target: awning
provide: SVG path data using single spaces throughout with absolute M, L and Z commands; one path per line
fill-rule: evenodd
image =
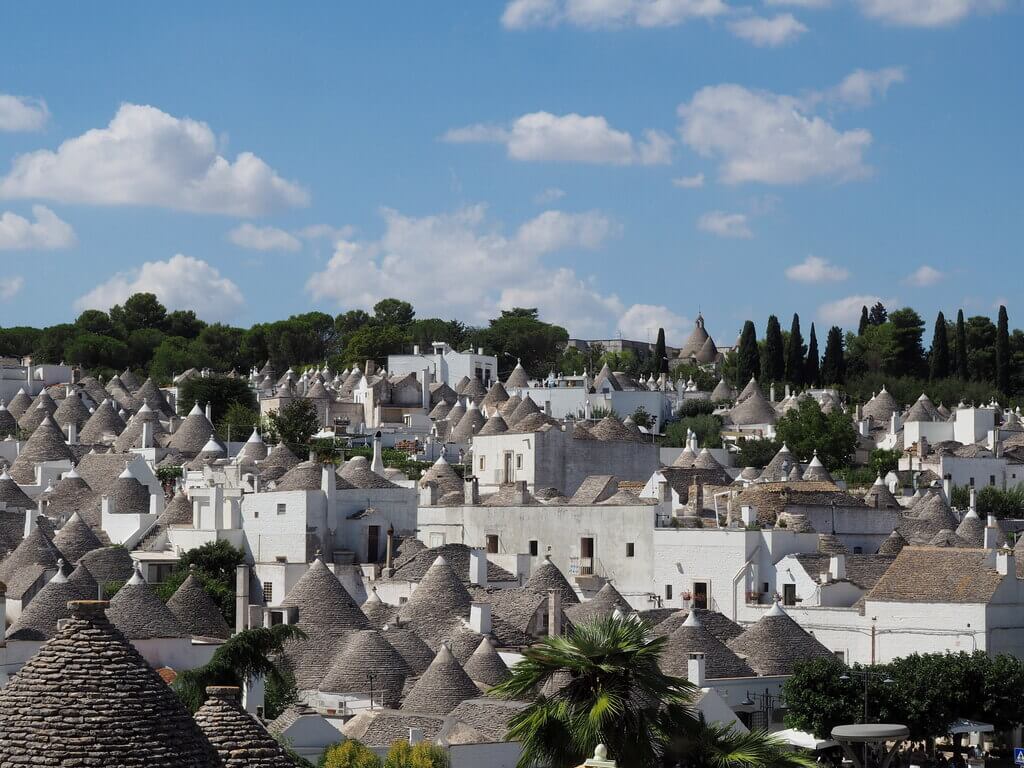
M 796 729 L 790 728 L 771 733 L 771 735 L 781 740 L 790 745 L 814 751 L 837 746 L 838 742 L 832 740 L 820 739 L 812 734 Z
M 992 732 L 995 730 L 992 724 L 976 721 L 961 718 L 955 721 L 949 726 L 948 733 L 953 734 L 986 733 Z

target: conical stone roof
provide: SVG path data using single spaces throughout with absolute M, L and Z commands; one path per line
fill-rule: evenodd
M 185 638 L 191 636 L 165 604 L 161 601 L 152 588 L 142 577 L 137 570 L 132 577 L 117 593 L 110 602 L 108 613 L 109 618 L 129 640 L 143 640 L 163 638 Z
M 390 622 L 397 611 L 397 608 L 388 604 L 381 600 L 377 592 L 376 587 L 373 587 L 365 602 L 361 605 L 361 609 L 373 628 L 380 629 Z
M 55 422 L 65 431 L 70 424 L 74 424 L 77 430 L 81 430 L 91 416 L 90 412 L 76 392 L 73 392 L 63 399 L 53 414 Z
M 15 420 L 19 420 L 24 413 L 31 407 L 32 399 L 22 387 L 7 405 L 7 409 L 11 413 Z
M 124 470 L 118 477 L 111 488 L 109 496 L 113 504 L 112 509 L 113 514 L 148 514 L 150 510 L 150 493 L 148 487 L 142 484 L 132 472 L 130 466 L 126 466 Z
M 894 556 L 899 554 L 903 547 L 907 545 L 907 542 L 898 530 L 893 530 L 879 548 L 877 554 L 882 555 Z
M 64 519 L 76 512 L 92 529 L 99 529 L 101 522 L 100 518 L 101 500 L 99 495 L 89 487 L 85 480 L 73 469 L 63 476 L 52 491 L 44 493 L 42 497 L 46 504 L 45 508 L 47 515 L 54 519 Z
M 219 609 L 202 586 L 194 571 L 181 584 L 166 604 L 181 626 L 193 637 L 227 639 L 232 635 L 231 630 Z
M 103 546 L 101 541 L 90 527 L 82 518 L 76 511 L 57 532 L 53 542 L 69 563 L 75 563 L 88 552 Z
M 883 387 L 881 391 L 870 399 L 863 407 L 862 412 L 865 418 L 870 416 L 876 424 L 887 426 L 892 414 L 898 410 L 899 406 L 894 397 Z
M 864 497 L 867 506 L 882 509 L 898 509 L 901 507 L 880 476 L 878 476 L 876 480 Z
M 219 762 L 210 764 L 223 768 L 296 768 L 296 763 L 288 753 L 257 719 L 240 707 L 240 688 L 231 686 L 212 686 L 206 688 L 207 700 L 194 715 L 195 721 L 219 756 Z
M 61 461 L 74 462 L 74 456 L 67 445 L 63 434 L 52 418 L 48 415 L 33 432 L 22 448 L 21 452 L 10 468 L 10 475 L 18 482 L 28 484 L 35 483 L 35 465 L 47 461 Z
M 554 589 L 560 593 L 563 610 L 570 606 L 579 604 L 580 600 L 576 592 L 557 566 L 552 562 L 549 556 L 545 556 L 541 562 L 533 570 L 525 586 L 541 594 L 546 595 L 548 591 Z
M 687 677 L 689 656 L 692 653 L 702 653 L 705 657 L 705 670 L 707 678 L 721 678 L 754 677 L 754 672 L 747 663 L 702 625 L 696 612 L 691 611 L 683 623 L 668 636 L 660 658 L 661 669 L 668 674 L 679 677 Z
M 178 451 L 183 455 L 192 458 L 199 454 L 211 437 L 215 435 L 213 426 L 197 403 L 185 419 L 171 435 L 168 441 L 168 448 Z
M 495 415 L 491 416 L 475 435 L 478 436 L 484 436 L 501 434 L 508 431 L 508 425 L 502 417 L 496 413 Z
M 374 628 L 353 632 L 333 661 L 320 686 L 321 691 L 334 693 L 381 693 L 385 707 L 394 707 L 398 705 L 406 678 L 412 675 L 412 671 L 398 652 Z
M 465 443 L 470 441 L 473 436 L 484 424 L 486 420 L 482 413 L 474 402 L 471 402 L 464 415 L 459 421 L 450 434 L 449 439 L 453 442 Z
M 569 619 L 575 624 L 581 624 L 608 617 L 617 609 L 625 613 L 633 610 L 610 581 L 604 584 L 594 597 L 587 601 L 567 608 L 565 612 Z
M 442 455 L 434 463 L 421 477 L 419 483 L 420 487 L 426 487 L 427 482 L 436 482 L 439 496 L 454 492 L 463 493 L 463 481 Z
M 96 409 L 83 427 L 79 435 L 79 441 L 85 445 L 99 444 L 109 440 L 113 440 L 123 432 L 126 426 L 110 399 L 104 399 Z
M 339 470 L 338 474 L 353 487 L 364 489 L 375 489 L 396 488 L 395 484 L 373 471 L 368 460 L 363 456 L 353 456 Z
M 242 464 L 260 462 L 264 461 L 268 456 L 268 449 L 257 430 L 254 428 L 252 433 L 236 457 L 236 463 Z
M 507 666 L 496 651 L 493 641 L 489 637 L 484 637 L 477 648 L 464 665 L 464 670 L 471 680 L 489 687 L 497 685 L 510 677 L 510 672 Z
M 540 413 L 541 410 L 529 395 L 526 395 L 511 414 L 502 414 L 510 428 L 515 428 L 517 424 L 528 416 L 533 414 Z
M 36 398 L 31 405 L 18 420 L 18 425 L 21 430 L 26 433 L 30 433 L 48 416 L 52 416 L 57 409 L 57 405 L 47 393 L 43 391 Z
M 134 562 L 128 550 L 121 546 L 107 546 L 87 552 L 81 559 L 80 563 L 86 566 L 100 586 L 125 582 L 134 575 Z
M 269 453 L 266 459 L 258 464 L 258 470 L 261 481 L 265 482 L 273 482 L 278 480 L 291 469 L 298 465 L 300 461 L 283 442 L 276 445 Z
M 74 602 L 71 615 L 53 639 L 41 647 L 0 694 L 0 765 L 54 767 L 87 766 L 129 768 L 211 768 L 219 763 L 209 743 L 174 692 L 104 614 L 102 602 Z
M 480 695 L 480 691 L 455 658 L 447 645 L 442 645 L 435 659 L 409 692 L 402 705 L 402 709 L 416 712 L 446 715 L 462 702 Z
M 721 378 L 711 392 L 711 400 L 715 402 L 720 401 L 727 401 L 732 399 L 733 393 L 732 388 Z
M 519 360 L 511 372 L 505 382 L 505 386 L 506 390 L 529 388 L 529 376 Z
M 758 389 L 729 410 L 728 416 L 731 423 L 738 426 L 747 426 L 765 424 L 775 424 L 779 415 Z
M 144 382 L 135 393 L 135 397 L 149 406 L 151 410 L 164 416 L 169 417 L 174 415 L 173 410 L 169 405 L 162 391 L 155 384 L 150 377 Z
M 509 399 L 509 395 L 506 389 L 500 381 L 495 381 L 488 390 L 481 403 L 481 407 L 485 409 L 488 414 L 494 413 L 500 405 Z
M 33 509 L 36 505 L 13 479 L 6 469 L 0 472 L 0 502 L 5 502 L 8 507 L 17 507 L 24 510 L 29 509 Z
M 66 576 L 60 571 L 41 589 L 23 609 L 19 617 L 7 633 L 7 640 L 42 641 L 52 638 L 56 633 L 60 622 L 70 617 L 72 613 L 67 603 L 78 600 L 95 600 L 98 593 L 98 586 L 93 576 L 84 565 L 78 565 L 70 575 Z
M 141 448 L 144 423 L 150 423 L 153 436 L 153 448 L 157 443 L 157 436 L 167 435 L 167 431 L 160 419 L 159 413 L 150 407 L 148 403 L 144 403 L 130 420 L 114 442 L 114 449 L 120 452 L 126 452 L 133 448 Z
M 455 625 L 468 616 L 472 599 L 461 580 L 443 557 L 439 555 L 428 569 L 408 600 L 400 609 L 399 615 L 404 623 L 408 622 L 432 648 L 438 648 L 450 635 Z
M 433 660 L 434 654 L 426 643 L 414 629 L 390 624 L 382 628 L 382 637 L 399 653 L 414 675 L 421 675 L 429 666 Z
M 707 609 L 693 609 L 689 611 L 681 610 L 673 613 L 653 628 L 656 635 L 668 636 L 681 626 L 692 612 L 696 615 L 702 626 L 716 638 L 725 643 L 743 633 L 743 629 L 740 625 L 718 612 Z
M 815 638 L 798 625 L 782 608 L 779 604 L 775 604 L 762 618 L 736 638 L 728 642 L 729 648 L 745 658 L 746 662 L 761 675 L 791 675 L 799 662 L 815 658 L 830 658 L 834 655 Z
M 17 421 L 13 415 L 0 400 L 0 438 L 4 438 L 15 435 L 18 429 Z

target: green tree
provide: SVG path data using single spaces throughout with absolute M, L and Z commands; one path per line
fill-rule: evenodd
M 399 740 L 392 744 L 383 762 L 383 768 L 448 768 L 449 764 L 448 754 L 441 746 L 428 742 L 421 742 L 412 746 L 407 740 Z
M 630 416 L 635 425 L 647 429 L 654 427 L 654 417 L 647 411 L 645 407 L 641 405 L 636 408 Z
M 766 386 L 776 382 L 782 382 L 785 378 L 785 354 L 784 343 L 779 320 L 775 315 L 771 315 L 768 319 L 765 333 L 764 350 L 761 361 L 762 365 L 760 381 Z
M 184 337 L 168 336 L 163 339 L 153 353 L 149 368 L 150 374 L 158 383 L 169 383 L 175 375 L 179 374 L 190 368 L 203 368 L 212 362 L 206 353 L 205 349 Z
M 782 444 L 779 440 L 741 438 L 737 441 L 738 451 L 734 457 L 735 465 L 739 467 L 763 467 L 767 465 L 779 450 Z
M 895 471 L 898 466 L 898 461 L 902 455 L 902 451 L 898 450 L 875 449 L 870 453 L 869 466 L 875 478 L 881 476 L 883 477 L 891 471 Z
M 957 377 L 962 381 L 968 380 L 968 360 L 969 352 L 963 310 L 959 309 L 957 314 L 955 344 L 956 368 Z
M 128 333 L 139 329 L 152 328 L 159 330 L 164 330 L 166 326 L 167 316 L 166 308 L 153 293 L 137 293 L 130 296 L 123 305 L 116 305 L 111 308 L 109 314 L 112 321 L 123 326 Z
M 542 376 L 555 367 L 568 339 L 568 333 L 564 328 L 541 321 L 535 308 L 514 308 L 502 312 L 500 317 L 492 319 L 488 327 L 477 332 L 477 345 L 499 358 L 499 367 L 511 366 L 518 358 L 527 371 L 536 376 Z
M 119 335 L 119 330 L 106 312 L 94 309 L 87 309 L 81 313 L 75 321 L 74 325 L 82 331 L 95 334 L 115 337 Z
M 392 326 L 403 328 L 409 325 L 415 317 L 415 312 L 412 305 L 408 302 L 392 298 L 387 298 L 377 302 L 374 306 L 374 321 L 383 326 Z
M 491 695 L 517 700 L 526 699 L 533 702 L 510 720 L 508 737 L 523 745 L 519 767 L 578 765 L 592 755 L 597 744 L 604 744 L 620 768 L 660 768 L 665 762 L 686 765 L 776 766 L 807 765 L 806 759 L 780 749 L 770 735 L 758 733 L 748 740 L 728 730 L 712 730 L 692 712 L 694 689 L 686 680 L 665 675 L 659 667 L 659 657 L 667 639 L 650 635 L 650 625 L 634 618 L 610 617 L 573 627 L 566 635 L 546 637 L 523 652 L 524 659 L 513 668 L 511 677 L 491 690 Z M 536 694 L 551 678 L 567 676 L 568 684 L 549 696 Z M 778 748 L 780 762 L 763 762 L 767 752 Z
M 696 435 L 699 445 L 710 448 L 717 448 L 722 446 L 721 432 L 723 425 L 721 418 L 715 415 L 707 414 L 699 414 L 682 418 L 668 425 L 665 430 L 665 438 L 661 444 L 667 447 L 684 447 L 686 442 L 687 430 L 691 431 Z
M 740 338 L 737 362 L 738 366 L 737 375 L 741 385 L 760 374 L 760 358 L 756 335 L 756 331 L 752 321 L 747 320 L 744 324 Z
M 924 353 L 922 343 L 924 323 L 919 314 L 911 308 L 902 308 L 889 313 L 889 323 L 892 327 L 893 341 L 892 356 L 887 365 L 887 372 L 896 375 L 920 376 L 923 372 Z
M 845 383 L 846 373 L 846 365 L 842 332 L 838 326 L 831 326 L 827 336 L 825 353 L 822 361 L 821 372 L 822 385 L 839 385 Z
M 805 369 L 805 382 L 809 385 L 816 385 L 820 380 L 820 361 L 815 326 L 812 321 L 809 339 Z
M 809 461 L 815 452 L 827 469 L 833 470 L 848 466 L 857 446 L 857 434 L 852 422 L 846 414 L 838 410 L 828 414 L 824 414 L 814 398 L 804 398 L 797 407 L 780 418 L 776 426 L 776 439 L 783 442 L 801 461 Z
M 64 350 L 64 358 L 69 364 L 78 365 L 93 372 L 104 372 L 119 371 L 128 364 L 129 356 L 128 346 L 124 342 L 112 337 L 86 332 L 76 336 L 66 343 Z
M 865 331 L 870 324 L 870 320 L 867 306 L 862 306 L 862 310 L 858 327 L 857 336 L 863 335 Z
M 873 325 L 878 326 L 885 324 L 888 320 L 888 313 L 884 305 L 879 301 L 871 308 L 869 316 L 870 323 Z
M 343 349 L 342 356 L 347 366 L 362 365 L 368 360 L 373 360 L 381 363 L 385 362 L 388 355 L 400 352 L 405 342 L 405 335 L 401 328 L 394 326 L 379 326 L 372 324 L 363 327 L 349 335 Z
M 783 692 L 787 705 L 784 723 L 789 727 L 810 733 L 820 738 L 831 738 L 832 727 L 857 722 L 862 719 L 862 687 L 859 681 L 849 675 L 847 666 L 836 658 L 819 658 L 798 663 L 794 669 L 794 674 L 784 683 Z
M 288 403 L 278 411 L 271 411 L 268 415 L 269 424 L 272 432 L 283 442 L 287 445 L 292 452 L 301 457 L 307 453 L 310 439 L 320 430 L 320 420 L 315 403 L 307 399 L 297 399 Z
M 242 405 L 257 414 L 256 396 L 245 379 L 218 375 L 188 378 L 179 388 L 177 406 L 180 413 L 187 414 L 197 402 L 203 407 L 207 404 L 211 405 L 212 419 L 215 423 L 224 418 L 231 405 Z
M 318 768 L 381 768 L 381 760 L 374 752 L 356 740 L 349 739 L 341 743 L 328 746 L 321 757 Z
M 669 371 L 668 357 L 667 357 L 665 333 L 664 328 L 659 328 L 654 352 L 655 364 L 655 372 L 667 374 Z
M 1005 305 L 1000 305 L 998 313 L 997 335 L 995 345 L 996 371 L 996 385 L 1000 392 L 1005 395 L 1010 392 L 1010 347 L 1007 311 Z
M 976 381 L 996 382 L 996 343 L 998 332 L 996 325 L 986 316 L 972 316 L 966 321 L 967 353 L 967 358 L 970 377 Z
M 35 363 L 51 363 L 56 364 L 66 360 L 65 355 L 65 346 L 73 339 L 80 334 L 80 330 L 73 324 L 59 324 L 50 327 L 38 336 L 35 344 L 31 349 L 31 355 Z
M 261 425 L 262 421 L 258 412 L 246 404 L 235 402 L 228 405 L 227 409 L 221 419 L 215 422 L 216 432 L 228 441 L 233 442 L 246 440 L 254 428 Z
M 179 336 L 190 340 L 196 338 L 206 325 L 204 321 L 198 319 L 193 310 L 175 310 L 167 314 L 166 325 L 166 333 L 170 336 Z
M 929 379 L 934 380 L 946 378 L 949 374 L 950 366 L 948 342 L 948 330 L 944 315 L 941 310 L 936 317 L 929 359 Z
M 212 367 L 225 372 L 240 365 L 239 350 L 245 333 L 244 329 L 231 327 L 220 323 L 214 323 L 203 328 L 198 335 L 198 343 L 204 348 L 211 359 L 215 361 Z
M 786 355 L 786 379 L 795 386 L 800 388 L 804 383 L 805 351 L 798 313 L 794 314 L 787 344 Z

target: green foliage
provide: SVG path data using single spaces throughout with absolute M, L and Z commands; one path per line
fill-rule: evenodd
M 766 386 L 774 382 L 782 382 L 785 377 L 785 349 L 779 320 L 775 315 L 771 315 L 768 319 L 766 328 L 764 346 L 761 358 L 762 367 L 760 381 Z
M 804 382 L 805 360 L 806 351 L 804 345 L 800 325 L 800 320 L 798 314 L 794 314 L 786 347 L 786 380 L 798 387 L 802 386 Z
M 156 587 L 157 594 L 165 603 L 193 571 L 205 590 L 218 607 L 229 626 L 234 626 L 235 618 L 235 569 L 244 562 L 244 552 L 221 540 L 205 544 L 183 553 L 178 563 L 164 582 Z
M 897 375 L 923 376 L 924 371 L 924 353 L 922 343 L 924 323 L 919 314 L 911 308 L 902 308 L 889 313 L 889 323 L 892 328 L 893 349 L 891 358 L 886 363 L 886 372 Z
M 957 377 L 962 381 L 966 381 L 968 377 L 968 363 L 969 351 L 967 341 L 966 327 L 964 317 L 963 310 L 959 309 L 957 314 L 955 344 L 956 368 Z
M 682 401 L 675 411 L 676 417 L 685 418 L 700 415 L 708 415 L 713 413 L 717 406 L 711 400 L 700 398 L 689 398 Z
M 985 382 L 965 381 L 954 378 L 931 381 L 915 377 L 894 377 L 878 373 L 849 376 L 844 389 L 853 402 L 865 402 L 884 386 L 899 403 L 914 403 L 923 391 L 936 404 L 944 403 L 950 407 L 961 401 L 969 403 L 986 403 L 997 394 L 992 383 Z
M 861 316 L 859 322 L 857 335 L 863 335 L 865 331 L 870 324 L 870 320 L 868 310 L 866 306 L 862 306 Z
M 879 476 L 885 477 L 888 472 L 897 470 L 898 465 L 898 461 L 902 454 L 900 450 L 873 449 L 870 455 L 869 462 L 869 467 L 874 474 L 872 481 Z
M 206 687 L 220 685 L 243 686 L 245 682 L 255 677 L 263 677 L 267 682 L 281 689 L 289 686 L 286 672 L 279 664 L 287 642 L 306 639 L 306 634 L 297 625 L 281 624 L 270 627 L 253 628 L 238 632 L 217 648 L 207 665 L 180 672 L 173 687 L 189 711 L 195 712 L 206 701 Z
M 635 425 L 647 429 L 653 428 L 655 420 L 653 416 L 647 411 L 645 407 L 641 405 L 636 408 L 630 416 Z
M 985 518 L 990 515 L 994 516 L 998 519 L 1016 519 L 1024 517 L 1024 489 L 1018 486 L 1004 490 L 994 486 L 985 486 L 977 490 L 976 497 L 977 510 L 980 517 Z M 951 503 L 961 509 L 966 509 L 969 505 L 969 486 L 955 486 L 952 491 Z
M 997 335 L 995 342 L 996 374 L 996 386 L 1001 393 L 1008 394 L 1010 390 L 1010 348 L 1007 309 L 1004 305 L 1000 305 L 998 313 Z
M 685 447 L 686 442 L 687 430 L 693 430 L 701 447 L 716 448 L 722 447 L 721 431 L 723 424 L 719 416 L 708 414 L 701 414 L 683 418 L 669 424 L 665 430 L 665 438 L 662 444 L 668 447 Z
M 229 404 L 224 414 L 215 424 L 217 432 L 227 441 L 245 441 L 250 436 L 253 428 L 261 425 L 261 418 L 255 409 L 246 404 L 238 402 L 234 402 Z
M 317 768 L 381 768 L 382 764 L 380 758 L 371 750 L 356 740 L 350 739 L 342 743 L 328 746 L 321 757 Z
M 933 336 L 929 358 L 929 376 L 931 380 L 943 379 L 949 377 L 950 363 L 948 340 L 948 330 L 944 315 L 941 311 L 937 315 L 934 327 Z
M 738 439 L 737 444 L 739 450 L 734 457 L 734 464 L 739 467 L 763 467 L 767 465 L 779 450 L 782 443 L 778 440 L 744 438 Z
M 810 332 L 807 355 L 805 366 L 805 374 L 804 381 L 809 385 L 814 385 L 820 382 L 820 362 L 816 332 L 814 323 L 812 323 Z
M 841 329 L 837 326 L 831 326 L 827 336 L 825 353 L 822 361 L 820 374 L 821 382 L 824 386 L 833 385 L 840 385 L 846 380 L 846 365 L 843 336 Z
M 664 328 L 659 328 L 655 347 L 654 358 L 655 372 L 668 374 L 669 369 Z
M 801 400 L 798 407 L 780 418 L 776 426 L 776 439 L 785 443 L 798 459 L 808 462 L 815 451 L 827 469 L 832 470 L 848 465 L 857 446 L 857 434 L 852 422 L 846 414 L 838 410 L 828 414 L 823 413 L 816 400 L 808 397 Z
M 755 329 L 753 322 L 748 320 L 744 324 L 740 337 L 737 361 L 737 377 L 739 382 L 745 383 L 760 373 L 761 364 Z
M 157 468 L 156 473 L 157 478 L 163 483 L 171 482 L 183 476 L 183 468 L 180 466 L 165 466 Z
M 869 319 L 870 324 L 876 326 L 880 326 L 886 323 L 888 319 L 888 313 L 882 302 L 878 301 L 870 310 Z
M 128 333 L 145 328 L 161 330 L 165 327 L 167 318 L 166 308 L 160 303 L 155 295 L 151 293 L 137 293 L 130 296 L 123 305 L 116 305 L 110 308 L 110 317 L 112 321 L 125 329 Z
M 392 744 L 383 762 L 383 768 L 448 768 L 450 763 L 448 754 L 442 747 L 425 741 L 415 745 L 410 745 L 408 741 L 400 740 Z
M 825 738 L 830 738 L 832 728 L 837 725 L 853 723 L 862 719 L 862 686 L 852 677 L 846 680 L 839 679 L 849 671 L 846 665 L 834 658 L 817 658 L 797 664 L 793 675 L 784 683 L 783 694 L 787 705 L 785 717 L 785 725 Z
M 224 418 L 231 405 L 239 405 L 250 410 L 253 414 L 257 413 L 255 395 L 245 379 L 233 378 L 226 376 L 196 376 L 186 380 L 179 388 L 178 407 L 180 413 L 187 414 L 197 402 L 203 407 L 207 404 L 211 405 L 212 419 L 215 423 Z
M 271 411 L 268 415 L 270 429 L 281 441 L 285 443 L 294 454 L 301 457 L 307 452 L 310 438 L 320 430 L 320 422 L 315 403 L 306 399 L 296 399 L 288 403 L 278 411 Z
M 288 668 L 282 668 L 279 675 L 272 677 L 266 681 L 264 691 L 264 716 L 267 721 L 275 719 L 291 705 L 298 701 L 298 694 L 297 685 L 293 673 Z
M 697 364 L 685 363 L 674 368 L 672 372 L 673 379 L 687 381 L 692 379 L 700 390 L 705 392 L 713 390 L 718 382 L 718 376 L 714 370 L 703 367 Z
M 536 309 L 515 308 L 501 312 L 501 316 L 490 321 L 489 327 L 475 334 L 478 345 L 499 358 L 499 365 L 505 366 L 504 360 L 513 361 L 520 359 L 524 367 L 536 376 L 556 367 L 561 352 L 568 340 L 568 332 L 562 327 L 546 323 L 540 320 Z

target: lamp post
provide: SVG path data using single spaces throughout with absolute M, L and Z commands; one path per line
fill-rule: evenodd
M 855 678 L 859 679 L 863 681 L 863 723 L 867 724 L 868 720 L 869 704 L 869 693 L 868 684 L 871 679 L 881 679 L 882 683 L 886 685 L 892 685 L 896 682 L 887 675 L 878 672 L 851 669 L 839 677 L 840 680 L 845 682 Z M 867 768 L 867 755 L 868 745 L 866 741 L 863 746 L 863 762 L 864 768 Z

